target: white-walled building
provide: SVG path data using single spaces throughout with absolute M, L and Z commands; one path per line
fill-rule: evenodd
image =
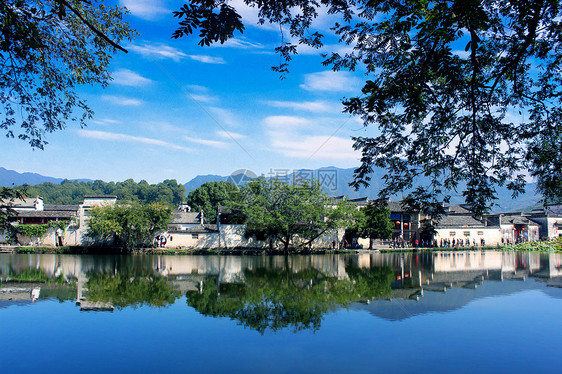
M 64 230 L 58 230 L 54 227 L 50 227 L 44 236 L 40 238 L 30 238 L 19 235 L 18 240 L 19 244 L 31 245 L 52 246 L 56 246 L 60 235 L 62 245 L 69 246 L 78 246 L 86 244 L 87 239 L 86 235 L 88 228 L 89 212 L 93 207 L 98 206 L 115 205 L 117 198 L 116 196 L 101 195 L 85 195 L 82 204 L 76 205 L 50 205 L 44 204 L 42 197 L 18 199 L 12 202 L 11 207 L 16 213 L 14 220 L 14 225 L 23 224 L 47 224 L 50 222 L 65 222 Z M 0 244 L 7 244 L 7 238 L 3 232 L 0 236 Z

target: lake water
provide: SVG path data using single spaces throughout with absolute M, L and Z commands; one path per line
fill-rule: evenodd
M 288 256 L 140 256 L 0 255 L 0 373 L 107 373 L 112 372 L 223 373 L 458 372 L 560 372 L 562 332 L 562 254 L 459 251 L 379 254 Z

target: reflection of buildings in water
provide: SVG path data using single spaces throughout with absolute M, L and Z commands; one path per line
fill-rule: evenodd
M 347 268 L 367 269 L 389 266 L 394 274 L 390 299 L 425 299 L 428 291 L 446 292 L 454 288 L 478 289 L 484 281 L 535 278 L 549 286 L 558 286 L 562 284 L 561 254 L 547 254 L 535 252 L 457 251 L 450 252 L 386 253 L 347 255 L 285 256 L 123 256 L 19 255 L 10 254 L 0 256 L 0 277 L 6 278 L 11 271 L 16 274 L 25 269 L 40 269 L 50 278 L 62 276 L 67 280 L 77 282 L 77 301 L 87 300 L 85 286 L 90 272 L 113 274 L 126 270 L 136 273 L 152 273 L 164 276 L 176 291 L 200 290 L 202 282 L 209 277 L 217 278 L 218 283 L 245 283 L 245 272 L 266 269 L 272 271 L 288 271 L 297 273 L 313 269 L 324 276 L 344 280 L 349 279 Z
M 377 316 L 391 320 L 398 320 L 408 318 L 414 315 L 438 311 L 448 311 L 460 308 L 479 298 L 507 295 L 533 289 L 537 289 L 550 295 L 545 286 L 562 287 L 562 270 L 560 266 L 562 254 L 556 253 L 519 252 L 468 251 L 466 252 L 432 252 L 429 269 L 422 266 L 419 271 L 421 283 L 419 287 L 405 288 L 394 282 L 391 295 L 384 300 L 371 301 L 368 305 L 357 304 L 354 308 L 365 309 Z

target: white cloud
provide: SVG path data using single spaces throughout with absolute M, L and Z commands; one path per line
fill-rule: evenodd
M 143 19 L 150 20 L 154 20 L 167 13 L 171 14 L 171 11 L 163 6 L 163 1 L 159 0 L 120 0 L 120 4 L 128 9 L 133 15 Z
M 103 118 L 99 119 L 91 120 L 92 123 L 100 125 L 110 125 L 122 123 L 120 121 L 107 118 Z
M 171 59 L 176 62 L 178 62 L 184 58 L 189 56 L 178 49 L 167 45 L 162 43 L 148 43 L 146 42 L 141 45 L 132 44 L 128 45 L 128 49 L 136 52 L 142 55 L 159 59 Z
M 114 104 L 124 106 L 139 106 L 143 104 L 143 101 L 142 101 L 138 99 L 130 98 L 122 96 L 108 95 L 102 95 L 101 98 L 103 100 L 108 101 Z
M 302 117 L 282 116 L 271 116 L 266 118 L 262 121 L 266 128 L 266 133 L 269 138 L 269 146 L 268 148 L 285 156 L 304 159 L 333 160 L 357 160 L 360 155 L 352 149 L 353 140 L 334 136 L 333 131 L 316 122 L 324 120 L 314 120 Z
M 231 0 L 228 4 L 236 9 L 237 13 L 242 17 L 242 21 L 245 26 L 253 26 L 262 29 L 279 31 L 279 24 L 271 24 L 267 22 L 261 26 L 258 22 L 259 20 L 259 14 L 258 16 L 259 9 L 256 7 L 251 7 L 245 4 L 244 0 Z
M 230 131 L 223 130 L 219 130 L 214 133 L 220 137 L 228 139 L 241 139 L 246 137 L 245 135 L 237 133 Z
M 468 59 L 470 57 L 470 53 L 469 51 L 459 50 L 454 50 L 456 51 L 452 51 L 452 54 L 456 55 L 461 58 L 464 59 Z
M 189 91 L 204 92 L 208 92 L 209 90 L 207 87 L 198 85 L 187 85 L 185 86 Z
M 309 91 L 318 91 L 339 92 L 358 91 L 361 86 L 361 80 L 348 72 L 340 71 L 336 72 L 332 71 L 325 71 L 323 72 L 313 73 L 305 75 L 305 83 L 299 86 L 302 88 Z
M 187 55 L 187 57 L 193 60 L 204 63 L 213 64 L 224 64 L 226 63 L 224 59 L 220 57 L 216 57 L 207 55 Z
M 113 79 L 112 84 L 128 86 L 134 87 L 138 87 L 145 86 L 153 82 L 153 81 L 140 75 L 132 70 L 125 69 L 121 69 L 113 72 Z
M 227 146 L 227 143 L 221 141 L 205 139 L 198 138 L 192 137 L 185 137 L 186 138 L 183 138 L 189 142 L 200 144 L 207 146 L 218 148 L 223 148 Z
M 288 116 L 269 116 L 264 119 L 263 122 L 268 128 L 272 130 L 279 129 L 285 130 L 286 129 L 307 129 L 315 125 L 311 120 L 302 117 Z
M 191 98 L 196 101 L 199 102 L 204 102 L 208 103 L 209 102 L 213 102 L 218 100 L 217 97 L 209 95 L 197 94 L 190 94 Z
M 78 134 L 83 137 L 88 138 L 108 141 L 119 142 L 126 142 L 147 144 L 166 148 L 179 150 L 186 151 L 192 151 L 191 149 L 171 143 L 164 141 L 152 138 L 140 137 L 124 134 L 101 131 L 89 130 L 78 130 Z
M 208 107 L 209 110 L 220 124 L 222 126 L 239 126 L 239 123 L 234 114 L 230 111 L 226 109 L 218 107 Z
M 315 48 L 308 45 L 303 44 L 299 44 L 298 38 L 291 38 L 290 43 L 297 45 L 297 50 L 299 55 L 315 55 L 337 53 L 343 55 L 354 52 L 353 45 L 348 45 L 344 43 L 340 44 L 325 44 L 319 48 Z
M 266 104 L 274 107 L 285 108 L 296 110 L 300 110 L 312 112 L 341 112 L 341 105 L 336 105 L 323 101 L 294 102 L 292 101 L 279 101 L 271 100 L 269 101 L 265 101 Z
M 318 136 L 306 136 L 279 138 L 272 139 L 272 145 L 274 150 L 286 156 L 296 158 L 320 160 L 358 160 L 360 157 L 360 153 L 352 150 L 353 140 L 339 137 L 333 137 L 326 135 L 322 136 Z
M 224 44 L 216 43 L 210 45 L 215 48 L 221 48 L 221 47 L 241 49 L 263 49 L 264 45 L 260 43 L 252 41 L 244 37 L 237 37 L 227 40 Z

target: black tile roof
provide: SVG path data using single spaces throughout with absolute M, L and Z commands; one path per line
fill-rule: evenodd
M 444 215 L 441 219 L 437 225 L 436 224 L 437 228 L 449 228 L 455 227 L 459 228 L 466 227 L 473 227 L 482 228 L 486 227 L 485 223 L 480 221 L 469 215 Z M 487 226 L 490 227 L 490 225 Z
M 504 225 L 516 224 L 519 225 L 538 225 L 537 223 L 523 216 L 519 215 L 502 215 L 501 218 L 501 224 Z
M 182 230 L 168 230 L 169 233 L 194 233 L 192 234 L 199 233 L 217 233 L 219 232 L 216 224 L 205 224 L 203 225 L 199 225 L 187 228 L 188 229 Z
M 79 210 L 80 206 L 81 205 L 44 205 L 44 211 L 71 211 L 75 212 Z
M 40 211 L 31 210 L 27 211 L 17 211 L 16 218 L 26 218 L 30 217 L 49 218 L 69 219 L 70 218 L 76 216 L 75 212 L 66 210 L 62 211 L 53 211 L 55 210 L 47 211 Z
M 177 211 L 172 213 L 172 220 L 171 224 L 200 224 L 200 213 L 198 212 L 181 212 Z

